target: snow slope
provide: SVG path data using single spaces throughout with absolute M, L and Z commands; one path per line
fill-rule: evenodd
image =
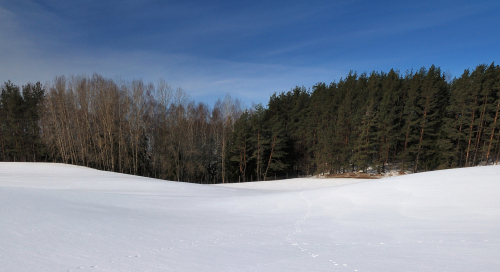
M 199 185 L 164 181 L 106 172 L 68 165 L 36 163 L 0 163 L 0 271 L 497 271 L 500 266 L 500 165 L 432 172 L 346 184 L 353 181 L 310 179 L 223 185 Z

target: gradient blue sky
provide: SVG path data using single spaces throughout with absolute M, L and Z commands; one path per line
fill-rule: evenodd
M 51 81 L 55 76 L 98 73 L 106 77 L 126 80 L 139 79 L 155 83 L 162 77 L 174 88 L 181 87 L 194 99 L 210 104 L 227 93 L 242 100 L 248 105 L 254 102 L 267 104 L 270 95 L 275 92 L 287 91 L 296 85 L 310 87 L 316 83 L 337 81 L 351 70 L 362 72 L 417 69 L 434 64 L 454 77 L 460 76 L 464 70 L 485 63 L 498 62 L 500 54 L 500 1 L 438 1 L 201 1 L 82 1 L 28 0 L 8 1 L 0 0 L 0 82 L 10 80 L 19 85 L 37 81 Z

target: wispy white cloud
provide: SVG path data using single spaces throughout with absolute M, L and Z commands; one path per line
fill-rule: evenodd
M 415 30 L 426 29 L 440 26 L 451 23 L 457 20 L 463 20 L 470 16 L 479 14 L 492 10 L 490 9 L 500 7 L 500 3 L 496 2 L 483 2 L 479 3 L 471 3 L 464 5 L 452 5 L 444 7 L 439 7 L 432 9 L 420 11 L 415 7 L 418 12 L 411 10 L 403 11 L 399 14 L 384 18 L 380 18 L 376 21 L 370 24 L 367 28 L 350 33 L 348 36 L 352 38 L 363 38 L 404 33 Z M 414 5 L 419 5 L 416 1 Z
M 182 88 L 196 100 L 211 103 L 229 93 L 248 102 L 266 103 L 270 94 L 289 90 L 296 85 L 303 85 L 310 86 L 322 79 L 326 81 L 332 80 L 342 74 L 337 71 L 331 69 L 252 63 L 238 62 L 214 59 L 207 59 L 185 55 L 162 54 L 146 51 L 98 51 L 96 52 L 74 52 L 55 54 L 46 57 L 37 55 L 26 58 L 26 61 L 21 61 L 19 56 L 13 57 L 9 66 L 0 66 L 0 75 L 4 81 L 10 79 L 15 83 L 21 85 L 31 81 L 39 81 L 44 82 L 52 80 L 55 76 L 98 73 L 109 78 L 118 78 L 128 81 L 135 79 L 142 79 L 147 82 L 155 82 L 162 77 L 172 86 Z
M 47 81 L 58 75 L 85 74 L 99 73 L 107 77 L 128 80 L 139 78 L 152 83 L 162 77 L 174 87 L 180 86 L 196 99 L 212 102 L 228 93 L 247 101 L 266 102 L 273 92 L 287 91 L 296 85 L 311 86 L 320 81 L 328 83 L 346 75 L 351 70 L 363 71 L 419 68 L 436 62 L 433 58 L 443 53 L 429 56 L 430 50 L 400 43 L 397 38 L 414 30 L 429 29 L 430 34 L 436 28 L 448 26 L 444 33 L 450 26 L 479 15 L 500 6 L 496 1 L 433 7 L 428 0 L 429 8 L 421 8 L 414 12 L 407 6 L 401 11 L 394 9 L 390 11 L 377 7 L 378 14 L 365 9 L 358 14 L 356 5 L 364 6 L 367 2 L 354 4 L 341 1 L 327 1 L 321 4 L 295 3 L 280 6 L 265 2 L 218 10 L 222 7 L 201 2 L 196 5 L 158 1 L 142 4 L 137 1 L 127 1 L 123 3 L 104 1 L 47 1 L 42 5 L 40 1 L 20 0 L 22 4 L 14 8 L 0 1 L 0 81 L 12 80 L 17 84 L 24 84 L 30 81 Z M 493 38 L 482 43 L 498 44 L 498 38 Z M 383 41 L 392 37 L 394 44 Z M 430 39 L 421 35 L 418 39 Z
M 0 37 L 10 43 L 0 43 L 0 58 L 5 65 L 0 65 L 0 81 L 10 80 L 19 85 L 32 81 L 48 82 L 58 75 L 91 74 L 95 72 L 107 77 L 128 80 L 139 78 L 149 82 L 155 82 L 162 77 L 173 86 L 184 88 L 193 98 L 211 103 L 227 93 L 251 102 L 266 102 L 272 93 L 286 91 L 298 84 L 309 86 L 320 80 L 332 80 L 339 73 L 330 69 L 267 63 L 256 60 L 252 62 L 230 60 L 223 58 L 203 57 L 188 53 L 173 53 L 144 49 L 96 48 L 85 48 L 70 44 L 62 37 L 47 35 L 32 36 L 31 30 L 19 22 L 23 19 L 14 12 L 0 7 L 1 24 L 12 27 L 0 29 Z M 252 22 L 252 11 L 238 19 L 238 25 L 233 31 L 242 31 L 246 28 L 266 28 L 266 22 Z M 216 26 L 214 31 L 224 33 L 232 30 L 227 24 L 239 16 L 229 16 L 224 19 L 213 19 Z M 26 0 L 27 5 L 33 5 L 31 13 L 36 13 L 38 18 L 53 15 L 54 11 L 48 11 Z M 41 18 L 40 23 L 55 24 L 61 18 L 48 18 L 45 23 Z M 293 51 L 308 44 L 293 46 L 284 51 Z M 244 22 L 253 23 L 253 26 L 245 26 Z M 294 15 L 291 9 L 285 15 Z M 265 16 L 270 16 L 271 11 L 267 11 Z M 64 50 L 57 50 L 60 46 Z

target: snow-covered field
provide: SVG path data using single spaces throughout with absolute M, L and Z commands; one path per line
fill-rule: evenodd
M 99 171 L 70 165 L 35 163 L 0 163 L 0 271 L 500 271 L 500 166 L 492 166 L 431 172 L 376 180 L 347 180 L 301 179 L 255 183 L 220 185 L 198 185 L 157 180 Z

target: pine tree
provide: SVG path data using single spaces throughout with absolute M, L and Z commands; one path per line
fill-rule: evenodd
M 448 98 L 447 91 L 447 87 L 444 76 L 439 69 L 432 65 L 428 71 L 421 70 L 421 73 L 426 75 L 423 78 L 420 96 L 417 102 L 420 117 L 418 123 L 420 132 L 414 168 L 414 172 L 417 172 L 419 164 L 422 165 L 425 170 L 432 170 L 438 167 L 438 155 L 439 157 L 437 142 L 442 120 L 447 103 Z
M 402 144 L 401 152 L 399 154 L 398 158 L 401 164 L 400 168 L 400 172 L 405 172 L 407 169 L 407 165 L 413 162 L 415 156 L 416 144 L 418 141 L 418 118 L 419 120 L 417 105 L 418 96 L 421 91 L 421 83 L 422 79 L 420 73 L 413 74 L 413 72 L 408 72 L 404 79 L 404 100 L 403 117 L 404 121 L 401 129 L 400 140 Z
M 311 89 L 313 89 L 310 100 L 310 105 L 305 122 L 310 127 L 306 132 L 306 141 L 308 144 L 308 153 L 311 154 L 312 161 L 311 168 L 306 170 L 307 175 L 314 173 L 316 171 L 324 171 L 324 169 L 320 170 L 320 166 L 326 165 L 327 150 L 325 144 L 326 142 L 322 140 L 325 131 L 333 117 L 333 107 L 331 107 L 332 100 L 332 96 L 336 87 L 334 83 L 327 87 L 325 83 L 318 83 Z
M 28 151 L 29 155 L 27 153 L 27 160 L 36 161 L 42 157 L 44 152 L 40 137 L 40 128 L 38 123 L 40 119 L 40 114 L 42 103 L 43 103 L 45 90 L 38 81 L 35 85 L 28 84 L 22 88 L 23 97 L 26 107 L 23 118 L 26 120 L 25 135 L 26 133 L 26 147 Z
M 265 168 L 263 174 L 263 179 L 265 180 L 271 170 L 275 175 L 283 173 L 289 165 L 286 161 L 286 156 L 291 147 L 289 135 L 287 132 L 287 128 L 290 121 L 289 110 L 289 102 L 285 94 L 278 96 L 275 95 L 271 96 L 265 116 L 266 123 L 268 123 L 266 134 L 269 142 L 268 148 L 265 152 Z
M 466 104 L 467 124 L 466 132 L 467 134 L 467 145 L 465 162 L 465 166 L 474 166 L 473 158 L 475 157 L 475 153 L 477 152 L 475 139 L 478 139 L 482 127 L 481 114 L 482 116 L 481 106 L 482 90 L 484 78 L 484 74 L 485 66 L 480 64 L 470 75 L 466 86 L 466 96 L 467 100 Z
M 445 119 L 444 129 L 446 130 L 446 134 L 448 139 L 454 146 L 450 151 L 450 155 L 452 158 L 449 165 L 452 167 L 462 167 L 462 160 L 464 141 L 462 140 L 466 137 L 464 132 L 465 122 L 465 118 L 464 113 L 465 109 L 464 88 L 462 87 L 458 87 L 463 81 L 463 77 L 459 78 L 455 78 L 452 83 L 450 89 L 450 104 L 447 109 L 447 115 Z
M 308 131 L 312 128 L 308 119 L 308 115 L 310 107 L 310 93 L 303 87 L 296 87 L 291 91 L 293 98 L 293 102 L 290 114 L 291 124 L 289 125 L 289 129 L 292 142 L 293 148 L 288 155 L 289 159 L 288 160 L 291 164 L 293 172 L 295 175 L 299 173 L 310 173 L 313 167 L 312 155 L 308 147 L 309 144 L 307 138 Z
M 489 164 L 490 159 L 491 155 L 491 150 L 495 150 L 496 145 L 498 145 L 498 141 L 495 141 L 495 136 L 499 135 L 500 123 L 499 117 L 500 111 L 500 66 L 495 66 L 493 62 L 486 71 L 486 75 L 485 88 L 490 89 L 490 97 L 489 110 L 490 114 L 486 115 L 489 120 L 489 124 L 488 128 L 485 128 L 485 136 L 484 153 L 486 153 L 484 161 L 486 165 Z
M 2 151 L 4 160 L 20 161 L 23 160 L 24 138 L 23 124 L 24 122 L 23 117 L 26 106 L 24 102 L 18 86 L 9 81 L 4 84 L 1 93 L 0 100 L 1 102 L 0 113 L 3 117 L 1 126 L 2 134 Z
M 386 171 L 385 167 L 391 158 L 392 153 L 391 151 L 397 149 L 397 140 L 401 123 L 403 109 L 402 100 L 402 82 L 397 72 L 391 69 L 391 70 L 387 75 L 383 76 L 382 83 L 383 96 L 380 102 L 378 125 L 378 137 L 380 142 L 379 151 L 379 159 L 378 157 L 379 165 L 379 172 L 384 172 Z
M 251 134 L 249 138 L 250 143 L 252 152 L 250 158 L 254 164 L 256 179 L 258 181 L 262 178 L 264 169 L 264 153 L 267 149 L 269 145 L 269 140 L 266 136 L 267 127 L 265 121 L 265 108 L 260 104 L 255 106 L 250 118 Z
M 250 122 L 250 116 L 247 110 L 238 118 L 234 125 L 233 141 L 232 139 L 233 144 L 231 152 L 231 161 L 238 163 L 238 180 L 245 182 L 246 180 L 246 171 L 249 160 L 249 154 L 251 154 L 250 135 L 251 131 Z
M 373 133 L 374 125 L 374 112 L 377 105 L 377 99 L 375 93 L 379 91 L 375 86 L 379 86 L 379 84 L 373 83 L 374 79 L 378 83 L 378 74 L 373 72 L 368 79 L 364 73 L 359 79 L 358 87 L 359 89 L 358 100 L 353 105 L 356 111 L 355 127 L 356 131 L 353 136 L 354 146 L 353 162 L 356 166 L 358 171 L 362 171 L 366 172 L 371 163 L 371 159 L 370 144 L 372 141 L 370 137 Z

